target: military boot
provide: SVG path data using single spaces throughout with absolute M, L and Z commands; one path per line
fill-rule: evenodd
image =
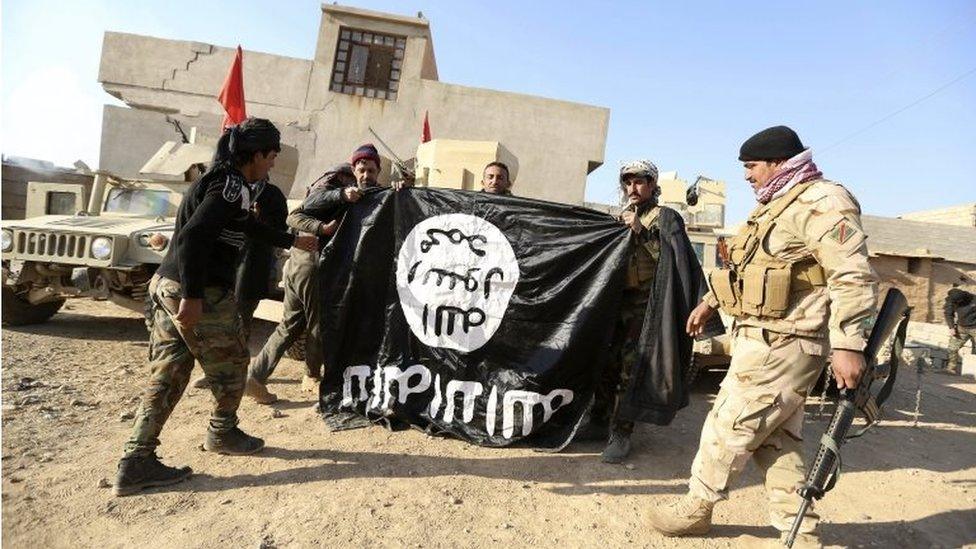
M 192 469 L 188 467 L 175 468 L 166 466 L 160 462 L 154 453 L 147 456 L 131 456 L 123 457 L 119 463 L 115 482 L 113 488 L 114 496 L 124 496 L 133 494 L 149 487 L 162 486 L 178 483 L 189 477 L 192 473 Z
M 628 456 L 631 450 L 631 446 L 630 433 L 614 430 L 610 437 L 608 444 L 601 456 L 603 463 L 617 464 L 622 463 Z
M 246 434 L 238 428 L 234 426 L 231 430 L 223 432 L 215 432 L 212 430 L 208 430 L 207 436 L 204 446 L 205 450 L 225 455 L 248 455 L 256 453 L 264 448 L 264 441 L 259 438 L 251 436 Z
M 278 400 L 276 395 L 268 390 L 266 385 L 248 376 L 246 383 L 244 393 L 255 401 L 260 404 L 272 404 Z
M 738 537 L 736 543 L 736 547 L 742 549 L 762 549 L 767 548 L 772 549 L 781 548 L 785 546 L 787 534 L 783 533 L 780 538 L 761 538 L 750 535 L 743 535 Z M 812 533 L 798 533 L 793 543 L 792 547 L 796 549 L 820 549 L 823 547 L 817 535 Z
M 709 531 L 711 524 L 712 510 L 715 503 L 688 494 L 669 506 L 653 510 L 648 514 L 647 519 L 651 528 L 667 536 L 702 535 Z

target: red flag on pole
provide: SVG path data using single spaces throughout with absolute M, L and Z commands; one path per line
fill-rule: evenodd
M 239 123 L 247 119 L 245 105 L 242 67 L 243 49 L 238 46 L 236 55 L 217 98 L 226 112 L 222 125 L 222 129 Z
M 421 143 L 425 143 L 431 140 L 431 133 L 428 116 L 428 112 L 426 110 L 424 120 L 422 132 Z

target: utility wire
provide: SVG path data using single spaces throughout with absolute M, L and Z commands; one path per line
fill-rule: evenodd
M 948 25 L 939 31 L 920 41 L 912 49 L 912 53 L 907 57 L 902 57 L 895 67 L 880 77 L 872 78 L 871 85 L 861 88 L 858 97 L 866 95 L 869 90 L 873 90 L 887 85 L 893 77 L 906 71 L 910 61 L 918 60 L 923 57 L 930 58 L 930 50 L 935 47 L 976 25 L 976 11 L 961 18 L 964 22 L 960 25 L 956 24 Z
M 826 152 L 868 131 L 907 110 L 936 95 L 955 84 L 976 73 L 976 66 L 965 73 L 935 89 L 924 96 L 862 128 L 850 134 L 821 150 L 818 154 L 822 156 Z

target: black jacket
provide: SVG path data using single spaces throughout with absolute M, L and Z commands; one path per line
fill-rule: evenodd
M 269 296 L 273 268 L 275 263 L 274 246 L 268 242 L 257 240 L 250 240 L 244 248 L 237 271 L 235 294 L 240 300 L 258 300 Z M 285 221 L 288 214 L 286 197 L 278 187 L 270 183 L 265 183 L 256 198 L 258 216 L 257 221 L 280 233 L 288 230 Z
M 948 292 L 944 308 L 945 318 L 947 325 L 951 328 L 960 327 L 969 328 L 976 327 L 976 298 L 973 294 L 957 288 L 952 288 Z
M 689 404 L 689 387 L 686 376 L 692 360 L 692 339 L 685 331 L 688 316 L 708 290 L 704 275 L 679 214 L 671 209 L 662 207 L 658 218 L 661 243 L 661 251 L 654 284 L 648 303 L 639 341 L 639 358 L 620 404 L 619 419 L 665 425 L 671 422 L 678 410 Z M 717 312 L 709 322 L 702 337 L 718 335 L 726 331 Z
M 321 224 L 330 222 L 334 220 L 340 220 L 353 203 L 346 202 L 343 197 L 343 191 L 346 186 L 334 183 L 327 183 L 311 191 L 300 207 L 293 212 L 290 217 L 293 221 L 300 216 L 306 219 L 313 218 Z M 319 236 L 320 251 L 331 240 L 331 236 Z M 381 191 L 380 186 L 365 189 L 365 193 Z M 306 231 L 311 227 L 300 226 L 301 230 Z
M 235 169 L 220 165 L 211 169 L 188 189 L 178 211 L 174 233 L 168 250 L 157 272 L 161 276 L 180 282 L 184 298 L 203 298 L 204 288 L 211 286 L 234 289 L 239 252 L 248 241 L 257 240 L 279 247 L 290 247 L 294 242 L 294 236 L 258 223 L 250 213 L 250 198 L 253 194 L 253 185 L 247 183 L 241 173 Z

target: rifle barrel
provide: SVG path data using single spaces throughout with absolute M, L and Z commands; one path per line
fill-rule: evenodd
M 790 531 L 785 542 L 786 548 L 791 548 L 794 542 L 799 529 L 802 523 L 802 521 L 812 501 L 808 499 L 803 499 L 797 515 L 795 518 Z

